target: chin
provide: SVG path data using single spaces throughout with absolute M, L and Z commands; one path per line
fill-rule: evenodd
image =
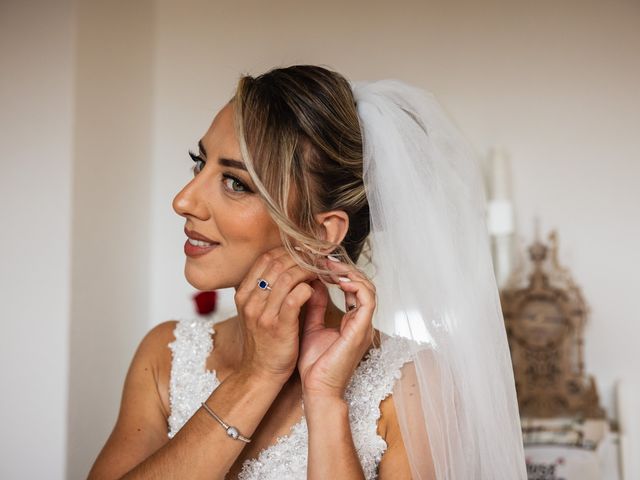
M 221 276 L 220 272 L 226 270 L 218 267 L 199 267 L 192 264 L 191 265 L 187 259 L 184 270 L 184 276 L 188 283 L 198 290 L 203 291 L 210 291 L 238 286 L 241 280 L 237 280 L 228 276 L 228 275 Z

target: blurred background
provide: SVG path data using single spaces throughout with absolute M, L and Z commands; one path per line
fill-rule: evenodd
M 614 426 L 618 417 L 617 387 L 621 381 L 631 392 L 640 385 L 640 307 L 640 133 L 640 3 L 636 0 L 582 1 L 333 1 L 137 1 L 0 0 L 0 174 L 2 234 L 0 238 L 0 305 L 5 308 L 0 335 L 0 478 L 83 479 L 115 423 L 125 374 L 139 340 L 155 323 L 194 315 L 193 289 L 183 277 L 184 220 L 172 211 L 172 198 L 192 176 L 186 149 L 195 147 L 216 113 L 231 96 L 240 73 L 259 74 L 273 67 L 301 63 L 322 64 L 354 80 L 397 78 L 433 91 L 489 168 L 500 151 L 511 212 L 514 256 L 535 238 L 534 218 L 543 237 L 552 228 L 560 232 L 560 261 L 570 270 L 591 308 L 584 334 L 584 368 L 596 379 L 602 406 Z M 223 291 L 220 312 L 232 307 Z M 622 478 L 619 471 L 602 478 Z

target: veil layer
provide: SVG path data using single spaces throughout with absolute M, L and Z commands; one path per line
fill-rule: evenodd
M 513 373 L 485 222 L 486 201 L 480 166 L 470 146 L 430 93 L 397 80 L 388 79 L 372 82 L 351 82 L 364 142 L 364 180 L 371 216 L 371 254 L 378 299 L 374 324 L 383 334 L 383 343 L 393 336 L 405 337 L 412 361 L 403 366 L 403 376 L 396 383 L 393 396 L 404 443 L 415 479 L 459 480 L 481 479 L 508 480 L 527 479 Z

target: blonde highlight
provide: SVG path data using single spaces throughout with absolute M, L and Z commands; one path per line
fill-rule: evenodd
M 259 76 L 241 75 L 232 100 L 235 110 L 235 126 L 242 156 L 248 172 L 274 221 L 279 227 L 283 245 L 300 266 L 320 274 L 329 274 L 328 270 L 318 265 L 318 258 L 330 252 L 352 267 L 359 270 L 355 263 L 364 251 L 369 231 L 369 208 L 363 184 L 363 151 L 361 131 L 350 83 L 340 74 L 320 66 L 310 65 L 294 65 L 289 67 L 275 68 Z M 349 226 L 346 236 L 339 245 L 320 239 L 320 229 L 313 215 L 330 210 L 344 210 L 349 218 Z

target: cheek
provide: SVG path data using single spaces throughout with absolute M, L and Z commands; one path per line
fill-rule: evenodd
M 219 212 L 218 223 L 229 254 L 233 256 L 235 261 L 241 264 L 254 262 L 261 253 L 281 245 L 280 235 L 277 226 L 262 203 L 257 203 Z
M 212 252 L 210 256 L 206 256 L 193 260 L 188 259 L 185 269 L 185 275 L 190 284 L 201 290 L 211 290 L 236 286 L 242 281 L 259 256 L 266 251 L 281 245 L 279 230 L 262 204 L 257 206 L 246 205 L 228 206 L 212 213 L 222 244 L 220 250 Z

